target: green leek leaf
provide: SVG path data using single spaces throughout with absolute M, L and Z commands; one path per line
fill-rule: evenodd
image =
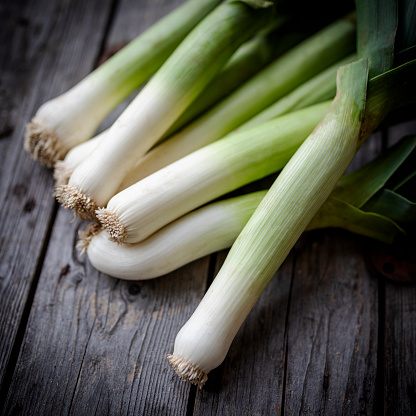
M 405 228 L 408 226 L 413 224 L 413 228 L 416 224 L 416 203 L 410 201 L 396 192 L 387 189 L 383 189 L 372 198 L 363 206 L 363 210 L 367 211 L 376 212 L 393 220 Z
M 403 163 L 416 147 L 416 136 L 408 136 L 389 149 L 373 161 L 362 167 L 341 178 L 333 192 L 332 195 L 357 207 L 361 207 L 378 191 L 382 189 L 393 174 Z
M 391 244 L 396 236 L 404 233 L 403 229 L 392 219 L 388 213 L 382 215 L 378 212 L 366 212 L 346 202 L 336 198 L 331 195 L 325 202 L 307 227 L 308 230 L 331 227 L 342 228 L 357 234 L 363 235 L 387 243 Z
M 356 0 L 357 20 L 357 53 L 360 58 L 368 58 L 370 61 L 369 77 L 373 77 L 385 72 L 393 67 L 394 55 L 394 46 L 396 33 L 398 22 L 398 9 L 396 0 L 365 0 L 367 1 Z

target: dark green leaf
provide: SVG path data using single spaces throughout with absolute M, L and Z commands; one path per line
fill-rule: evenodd
M 360 207 L 368 201 L 377 191 L 381 190 L 388 180 L 400 167 L 416 147 L 416 135 L 406 137 L 383 153 L 371 162 L 360 168 L 341 178 L 331 195 L 346 202 L 356 207 Z

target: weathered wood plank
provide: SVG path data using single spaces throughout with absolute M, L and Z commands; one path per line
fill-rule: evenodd
M 0 334 L 0 379 L 2 383 L 31 286 L 37 279 L 37 268 L 42 257 L 54 211 L 55 204 L 52 194 L 52 180 L 50 172 L 34 163 L 23 150 L 22 141 L 25 125 L 41 103 L 66 90 L 90 71 L 96 59 L 101 43 L 101 38 L 108 16 L 110 0 L 100 2 L 68 1 L 54 2 L 40 0 L 30 2 L 18 1 L 2 4 L 2 24 L 1 95 L 0 186 L 0 197 L 2 201 L 0 216 Z
M 403 284 L 390 282 L 386 282 L 385 339 L 384 338 L 385 352 L 384 383 L 385 395 L 385 414 L 394 416 L 397 415 L 412 415 L 416 414 L 416 304 L 416 284 Z
M 373 414 L 375 404 L 376 386 L 378 318 L 377 289 L 377 279 L 368 273 L 363 256 L 364 246 L 369 242 L 341 232 L 313 232 L 308 235 L 304 249 L 297 259 L 288 324 L 288 343 L 287 370 L 285 392 L 285 414 L 292 414 Z
M 203 295 L 208 267 L 208 258 L 193 263 L 168 276 L 155 280 L 136 282 L 121 281 L 98 273 L 89 263 L 86 257 L 79 258 L 74 246 L 77 236 L 77 223 L 71 223 L 72 214 L 63 210 L 59 210 L 40 279 L 22 349 L 9 392 L 6 414 L 70 414 L 78 415 L 97 414 L 183 415 L 186 411 L 190 386 L 178 379 L 171 368 L 166 357 L 172 350 L 175 335 Z

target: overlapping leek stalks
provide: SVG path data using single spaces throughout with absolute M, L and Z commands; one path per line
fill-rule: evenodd
M 281 34 L 280 28 L 287 19 L 277 17 L 266 29 L 244 44 L 239 48 L 216 77 L 211 81 L 205 89 L 175 122 L 165 135 L 171 131 L 175 132 L 210 107 L 237 88 L 251 76 L 281 53 L 292 46 L 299 36 L 293 33 Z M 103 132 L 93 138 L 71 148 L 63 160 L 58 160 L 54 166 L 54 175 L 57 186 L 66 185 L 74 169 L 90 155 L 98 143 L 103 137 Z M 280 43 L 276 45 L 277 35 Z
M 117 278 L 132 280 L 149 279 L 164 275 L 196 259 L 231 246 L 255 210 L 267 191 L 263 190 L 208 204 L 177 219 L 141 242 L 134 244 L 118 244 L 110 241 L 107 233 L 97 222 L 89 225 L 77 245 L 80 250 L 87 252 L 90 261 L 95 268 L 102 272 Z M 416 221 L 416 210 L 413 203 L 395 191 L 398 185 L 402 185 L 409 178 L 401 176 L 392 181 L 412 153 L 416 154 L 416 136 L 408 136 L 376 159 L 363 167 L 343 177 L 309 224 L 307 230 L 330 227 L 337 227 L 387 243 L 392 243 L 398 235 L 403 235 L 404 231 L 401 227 L 412 221 Z M 413 165 L 411 172 L 415 173 L 416 169 Z M 393 198 L 395 202 L 389 203 Z
M 242 125 L 237 129 L 242 130 L 256 125 L 278 116 L 334 97 L 336 88 L 336 71 L 338 67 L 354 60 L 355 55 L 349 55 L 302 84 Z M 135 167 L 124 178 L 117 192 L 122 191 L 147 176 L 166 166 L 170 163 L 189 153 L 195 148 L 202 147 L 202 143 L 196 138 L 190 147 L 185 147 L 183 140 L 171 140 L 168 146 L 169 150 L 164 146 L 159 150 L 157 146 L 136 163 Z M 75 168 L 92 152 L 103 135 L 100 135 L 70 150 L 63 161 L 59 161 L 55 166 L 54 175 L 57 187 L 67 184 L 70 176 Z M 249 100 L 248 96 L 245 105 L 250 106 L 260 97 L 258 92 L 254 100 Z M 224 117 L 218 118 L 217 127 L 221 124 L 227 114 L 223 114 Z M 286 77 L 280 77 L 275 81 L 284 82 Z M 218 134 L 211 136 L 213 142 L 217 138 Z M 183 136 L 179 133 L 178 138 Z M 228 126 L 225 131 L 229 130 Z
M 24 143 L 25 150 L 43 165 L 53 167 L 56 161 L 62 159 L 69 150 L 76 145 L 92 137 L 99 125 L 110 112 L 124 99 L 148 79 L 157 70 L 194 26 L 219 4 L 221 0 L 189 0 L 144 32 L 106 62 L 65 93 L 43 104 L 37 111 L 34 117 L 27 127 Z
M 313 130 L 322 118 L 330 104 L 330 100 L 285 115 L 269 121 L 258 126 L 233 133 L 192 153 L 161 169 L 115 195 L 104 208 L 97 210 L 97 218 L 107 230 L 112 240 L 121 243 L 135 243 L 143 240 L 165 225 L 201 205 L 242 186 L 262 178 L 283 168 L 295 151 Z
M 251 6 L 252 2 L 240 0 L 222 3 L 198 24 L 180 44 L 105 134 L 100 144 L 89 157 L 76 168 L 71 176 L 68 184 L 61 187 L 56 192 L 58 200 L 67 208 L 73 209 L 80 217 L 86 219 L 93 218 L 95 209 L 100 206 L 104 206 L 117 189 L 126 173 L 134 166 L 135 162 L 153 146 L 215 76 L 237 49 L 271 19 L 272 13 L 267 6 L 272 3 L 260 2 L 260 8 Z

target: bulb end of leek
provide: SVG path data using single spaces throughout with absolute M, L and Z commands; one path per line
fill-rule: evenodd
M 95 202 L 92 198 L 87 195 L 77 187 L 73 185 L 62 185 L 56 187 L 55 196 L 59 203 L 61 203 L 64 208 L 68 209 L 72 209 L 77 216 L 82 220 L 91 220 L 95 219 L 95 211 L 99 208 Z
M 55 187 L 57 188 L 68 184 L 70 176 L 72 175 L 73 169 L 70 168 L 66 162 L 62 160 L 59 160 L 55 163 L 54 168 L 53 177 L 55 181 Z
M 86 253 L 89 245 L 93 237 L 95 236 L 102 231 L 103 227 L 99 221 L 94 221 L 88 225 L 84 231 L 80 231 L 79 234 L 79 239 L 77 243 L 76 244 L 76 249 L 82 254 Z
M 181 377 L 183 381 L 189 382 L 196 385 L 201 389 L 207 381 L 208 377 L 206 373 L 197 367 L 181 356 L 175 353 L 167 356 L 168 359 L 171 365 L 177 374 Z
M 39 121 L 34 118 L 27 125 L 24 137 L 24 149 L 32 158 L 40 163 L 40 164 L 49 168 L 53 168 L 56 162 L 64 157 L 68 150 L 53 130 L 49 128 L 46 124 Z
M 109 236 L 109 240 L 115 242 L 120 243 L 124 243 L 126 239 L 127 235 L 127 231 L 125 226 L 120 219 L 117 214 L 107 208 L 101 208 L 96 211 L 96 216 L 100 223 L 106 230 Z

